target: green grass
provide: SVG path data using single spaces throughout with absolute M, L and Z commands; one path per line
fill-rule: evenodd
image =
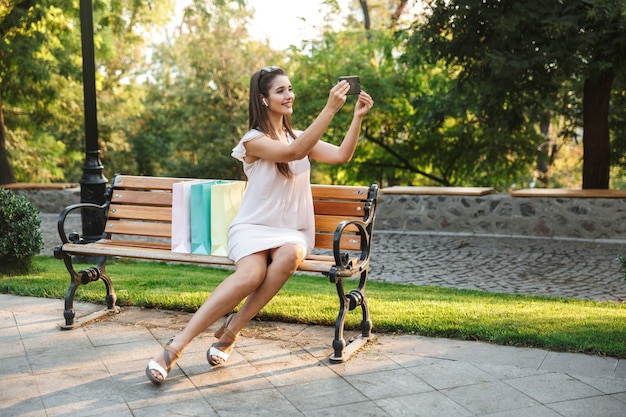
M 417 334 L 431 336 L 484 341 L 504 345 L 542 348 L 557 351 L 582 352 L 626 359 L 626 304 L 578 300 L 562 298 L 528 296 L 381 283 L 369 281 L 367 289 L 375 333 Z M 228 270 L 190 265 L 118 260 L 108 265 L 107 270 L 114 283 L 119 305 L 189 311 L 193 312 L 206 298 L 217 284 L 229 274 Z M 335 286 L 322 276 L 295 275 L 259 315 L 260 319 L 314 324 L 333 325 L 336 317 L 338 304 Z M 69 276 L 61 260 L 40 256 L 34 259 L 34 272 L 27 275 L 0 277 L 0 292 L 21 295 L 54 298 L 63 298 L 69 282 Z M 96 282 L 78 288 L 76 300 L 104 303 L 104 283 Z M 361 316 L 359 309 L 348 314 L 347 328 L 357 328 Z M 348 291 L 355 286 L 349 280 L 345 285 Z

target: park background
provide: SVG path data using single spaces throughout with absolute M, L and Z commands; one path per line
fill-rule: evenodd
M 364 123 L 362 138 L 352 163 L 339 166 L 315 165 L 313 181 L 323 183 L 402 185 L 486 186 L 502 191 L 525 187 L 625 189 L 626 121 L 626 0 L 518 1 L 425 1 L 379 0 L 306 2 L 299 15 L 279 1 L 149 1 L 101 0 L 93 2 L 99 149 L 105 176 L 110 179 L 114 173 L 207 178 L 242 178 L 243 172 L 229 152 L 247 128 L 248 86 L 250 75 L 264 65 L 281 65 L 289 71 L 296 95 L 294 118 L 297 128 L 305 128 L 322 108 L 338 76 L 359 74 L 363 87 L 376 99 L 376 107 Z M 0 185 L 15 182 L 76 182 L 81 178 L 85 145 L 79 0 L 7 0 L 0 2 Z M 324 139 L 339 143 L 351 119 L 352 98 L 334 120 Z M 270 28 L 283 28 L 282 37 L 269 36 Z

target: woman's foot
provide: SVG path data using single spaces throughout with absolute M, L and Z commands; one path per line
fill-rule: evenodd
M 168 343 L 162 347 L 164 349 L 160 359 L 156 358 L 150 361 L 146 369 L 146 375 L 151 382 L 159 387 L 163 383 L 175 362 L 180 358 L 182 351 L 171 346 L 173 338 L 168 341 Z
M 224 364 L 228 359 L 234 345 L 234 344 L 238 337 L 238 333 L 232 332 L 228 327 L 234 316 L 232 313 L 226 320 L 224 325 L 217 330 L 214 336 L 220 339 L 220 340 L 212 345 L 207 352 L 207 359 L 210 365 L 215 367 Z

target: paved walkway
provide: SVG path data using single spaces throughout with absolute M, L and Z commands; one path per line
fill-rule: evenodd
M 622 417 L 626 415 L 626 360 L 578 354 L 558 353 L 537 349 L 496 346 L 484 343 L 415 336 L 382 335 L 344 364 L 330 364 L 327 359 L 333 329 L 327 327 L 273 323 L 253 323 L 245 329 L 227 365 L 213 370 L 206 362 L 205 351 L 213 339 L 208 334 L 193 341 L 163 387 L 155 387 L 147 381 L 143 371 L 147 361 L 159 348 L 159 344 L 180 329 L 189 315 L 174 312 L 124 308 L 122 314 L 70 331 L 59 331 L 62 302 L 58 300 L 0 295 L 0 416 L 122 416 L 272 416 L 456 416 L 541 416 Z M 76 302 L 79 314 L 86 314 L 102 307 Z
M 154 387 L 144 376 L 145 365 L 163 343 L 183 326 L 190 316 L 184 313 L 123 307 L 121 314 L 66 332 L 60 331 L 63 302 L 58 300 L 0 295 L 0 416 L 272 416 L 388 416 L 595 417 L 626 417 L 626 360 L 611 358 L 409 335 L 381 335 L 345 364 L 329 364 L 333 328 L 268 322 L 252 322 L 244 331 L 227 365 L 213 370 L 206 362 L 205 350 L 213 341 L 210 331 L 193 341 L 163 387 Z M 372 278 L 392 282 L 519 293 L 571 296 L 590 299 L 624 301 L 626 292 L 622 270 L 615 257 L 626 252 L 626 245 L 619 243 L 484 237 L 379 233 L 375 244 Z M 86 303 L 75 303 L 79 317 L 102 307 Z

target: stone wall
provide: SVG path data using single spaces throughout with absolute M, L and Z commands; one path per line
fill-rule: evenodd
M 476 196 L 450 195 L 435 195 L 385 194 L 383 189 L 380 198 L 380 209 L 378 213 L 376 228 L 382 230 L 394 230 L 410 232 L 439 232 L 527 236 L 592 239 L 626 239 L 626 198 L 563 198 L 541 197 L 514 197 L 507 193 Z
M 543 197 L 514 197 L 507 193 L 479 195 L 460 195 L 388 194 L 381 190 L 376 229 L 420 233 L 478 234 L 510 236 L 620 240 L 626 240 L 626 198 L 565 198 Z M 42 214 L 42 230 L 46 244 L 43 253 L 50 254 L 53 247 L 60 242 L 56 228 L 58 215 L 65 206 L 80 202 L 80 188 L 70 188 L 59 190 L 18 190 L 38 207 Z M 67 230 L 81 232 L 80 216 L 74 214 L 68 221 Z

